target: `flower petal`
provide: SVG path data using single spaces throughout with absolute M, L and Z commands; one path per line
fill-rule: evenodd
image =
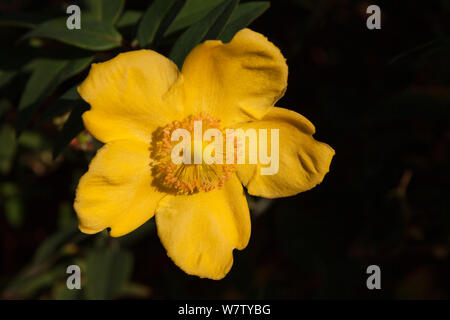
M 237 165 L 237 175 L 250 194 L 256 196 L 271 198 L 291 196 L 311 189 L 321 182 L 328 171 L 335 152 L 329 145 L 315 140 L 312 136 L 316 129 L 306 118 L 295 112 L 281 108 L 273 108 L 262 120 L 235 126 L 246 130 L 250 128 L 257 129 L 268 129 L 267 139 L 270 143 L 270 129 L 279 129 L 279 164 L 278 173 L 271 175 L 261 175 L 261 168 L 270 165 L 254 164 L 247 164 Z M 247 143 L 247 153 L 249 152 Z
M 79 227 L 82 232 L 90 234 L 99 232 L 108 227 L 111 228 L 111 236 L 120 236 L 132 231 L 144 223 L 153 216 L 158 202 L 163 196 L 152 185 L 150 162 L 150 153 L 147 145 L 137 140 L 118 140 L 107 144 L 100 149 L 90 165 L 89 170 L 80 180 L 76 193 L 74 207 L 79 217 Z
M 231 268 L 233 261 L 232 248 L 242 250 L 247 246 L 250 235 L 250 217 L 247 203 L 242 186 L 235 175 L 220 189 L 184 196 L 174 196 L 170 195 L 161 200 L 156 211 L 156 219 L 158 234 L 170 258 L 186 273 L 217 280 L 223 278 Z
M 261 119 L 264 115 L 284 93 L 287 85 L 287 79 L 288 69 L 284 58 L 279 49 L 262 35 L 245 28 L 237 33 L 229 44 L 224 44 L 220 41 L 207 41 L 197 47 L 189 54 L 184 63 L 182 70 L 185 82 L 185 91 L 188 107 L 196 113 L 204 111 L 221 120 L 223 126 L 255 119 Z
M 92 64 L 89 75 L 80 86 L 78 90 L 83 99 L 91 105 L 91 110 L 84 113 L 83 118 L 86 128 L 99 140 L 104 142 L 138 137 L 149 143 L 153 129 L 175 120 L 182 107 L 181 103 L 171 100 L 172 96 L 168 93 L 178 78 L 179 72 L 175 64 L 163 56 L 151 50 L 139 50 L 120 54 L 109 61 L 97 64 Z

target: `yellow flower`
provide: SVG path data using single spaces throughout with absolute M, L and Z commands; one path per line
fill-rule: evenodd
M 170 258 L 186 273 L 212 279 L 221 279 L 227 274 L 233 264 L 233 248 L 244 249 L 249 241 L 251 227 L 248 207 L 242 184 L 246 187 L 250 195 L 269 198 L 286 197 L 311 189 L 322 181 L 329 168 L 334 151 L 331 147 L 314 139 L 315 128 L 306 118 L 292 111 L 274 106 L 275 102 L 282 97 L 287 86 L 288 69 L 280 50 L 259 33 L 244 29 L 236 34 L 230 43 L 224 44 L 220 41 L 207 41 L 199 45 L 188 55 L 180 72 L 174 63 L 152 50 L 141 50 L 123 53 L 107 62 L 92 65 L 89 75 L 77 90 L 92 108 L 83 114 L 84 125 L 92 135 L 105 144 L 92 161 L 88 171 L 81 179 L 78 186 L 74 206 L 78 216 L 80 231 L 91 234 L 110 228 L 110 236 L 117 237 L 133 231 L 155 215 L 158 235 Z M 207 127 L 238 128 L 279 129 L 279 171 L 273 175 L 260 175 L 261 164 L 227 164 L 175 165 L 167 162 L 167 152 L 173 147 L 166 136 L 176 128 L 192 128 L 192 122 L 197 119 L 203 120 Z

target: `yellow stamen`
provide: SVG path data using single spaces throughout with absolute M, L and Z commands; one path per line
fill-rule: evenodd
M 154 141 L 152 153 L 152 157 L 155 161 L 153 165 L 153 170 L 155 177 L 162 185 L 166 191 L 170 191 L 176 194 L 190 194 L 202 191 L 206 192 L 217 188 L 221 188 L 224 184 L 232 175 L 236 169 L 234 164 L 226 164 L 224 159 L 223 164 L 212 163 L 207 165 L 203 160 L 201 164 L 195 164 L 193 160 L 190 164 L 183 163 L 175 164 L 171 157 L 172 148 L 179 142 L 171 140 L 172 133 L 177 129 L 185 129 L 190 132 L 191 136 L 191 155 L 192 160 L 194 157 L 194 153 L 202 153 L 204 148 L 209 142 L 202 141 L 202 149 L 198 148 L 198 144 L 194 144 L 194 121 L 202 121 L 202 138 L 204 132 L 209 129 L 215 128 L 220 130 L 219 122 L 221 121 L 202 113 L 201 114 L 188 117 L 181 121 L 175 121 L 158 130 L 154 135 Z M 223 156 L 223 150 L 214 150 Z

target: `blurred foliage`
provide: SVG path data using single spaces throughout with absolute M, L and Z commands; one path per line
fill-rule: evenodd
M 401 1 L 303 0 L 253 1 L 221 0 L 153 0 L 18 1 L 2 0 L 0 7 L 0 297 L 8 299 L 235 298 L 449 298 L 450 190 L 450 71 L 449 64 L 450 6 L 447 0 L 408 1 L 408 5 Z M 235 264 L 226 279 L 218 282 L 187 276 L 171 262 L 160 243 L 152 219 L 131 234 L 117 239 L 109 237 L 107 231 L 94 236 L 79 233 L 72 205 L 76 184 L 101 144 L 84 130 L 80 115 L 88 108 L 75 89 L 86 76 L 91 63 L 105 61 L 124 51 L 148 47 L 170 57 L 180 66 L 190 50 L 205 39 L 219 39 L 227 43 L 235 33 L 250 24 L 279 47 L 287 59 L 290 70 L 288 91 L 278 104 L 302 113 L 317 126 L 316 139 L 329 143 L 337 152 L 330 171 L 321 185 L 298 196 L 275 200 L 248 198 L 252 214 L 252 238 L 246 251 L 235 253 Z M 366 267 L 371 264 L 381 265 L 383 290 L 376 293 L 365 288 Z M 367 6 L 375 3 L 382 8 L 382 30 L 369 31 L 365 26 Z M 73 263 L 82 268 L 82 290 L 68 290 L 66 268 Z M 81 9 L 81 30 L 67 30 L 66 7 L 77 3 Z M 254 21 L 270 7 L 268 13 Z
M 89 108 L 77 93 L 77 86 L 87 74 L 90 63 L 108 60 L 120 52 L 140 48 L 149 48 L 168 52 L 167 48 L 172 47 L 170 54 L 179 65 L 194 46 L 207 39 L 219 39 L 224 31 L 230 41 L 233 34 L 249 24 L 269 7 L 268 1 L 240 3 L 236 0 L 197 1 L 193 0 L 154 1 L 147 4 L 130 1 L 128 6 L 124 0 L 84 0 L 75 3 L 81 7 L 81 30 L 69 30 L 66 26 L 66 9 L 73 1 L 49 1 L 38 4 L 30 1 L 8 1 L 0 6 L 1 43 L 0 88 L 2 95 L 0 102 L 1 125 L 0 130 L 0 170 L 1 174 L 0 193 L 3 226 L 18 234 L 30 227 L 28 220 L 53 217 L 59 222 L 51 222 L 40 230 L 39 243 L 30 262 L 17 266 L 21 271 L 15 270 L 13 280 L 9 280 L 8 264 L 1 263 L 2 297 L 6 298 L 107 299 L 122 297 L 149 297 L 150 287 L 131 281 L 134 257 L 128 246 L 144 239 L 148 233 L 155 233 L 152 220 L 132 234 L 118 239 L 111 239 L 106 232 L 92 237 L 79 233 L 72 205 L 75 187 L 79 178 L 101 144 L 85 131 L 80 115 Z M 71 264 L 79 264 L 83 270 L 83 291 L 67 290 L 65 267 Z M 66 177 L 58 182 L 44 181 L 58 176 L 64 170 Z M 52 201 L 52 206 L 34 204 L 35 200 Z M 55 182 L 62 187 L 58 195 L 52 195 Z M 14 248 L 6 240 L 7 251 Z M 2 240 L 9 236 L 2 231 Z

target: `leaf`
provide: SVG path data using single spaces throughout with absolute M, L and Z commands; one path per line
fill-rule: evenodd
M 42 59 L 37 61 L 35 70 L 27 83 L 19 105 L 19 110 L 23 109 L 32 104 L 38 101 L 39 97 L 47 94 L 58 85 L 81 72 L 90 65 L 93 60 L 93 57 L 83 57 L 71 60 L 60 60 Z
M 103 22 L 108 24 L 113 25 L 117 22 L 123 10 L 125 4 L 125 0 L 86 0 L 85 5 L 87 8 L 84 13 L 84 17 L 90 19 L 97 21 Z M 80 9 L 84 12 L 83 8 Z
M 18 228 L 23 225 L 24 217 L 24 213 L 23 200 L 19 197 L 12 197 L 14 198 L 6 199 L 5 201 L 4 208 L 5 212 L 5 216 L 10 226 L 14 228 Z
M 46 12 L 35 12 L 31 13 L 27 12 L 18 13 L 20 12 L 14 13 L 9 12 L 7 13 L 0 13 L 0 26 L 11 26 L 27 28 L 33 28 L 37 25 L 45 21 L 50 18 L 49 14 Z
M 30 298 L 36 295 L 40 291 L 45 288 L 50 288 L 54 283 L 60 279 L 62 274 L 65 274 L 65 266 L 59 265 L 51 269 L 43 272 L 31 275 L 20 275 L 15 279 L 13 281 L 5 291 L 8 292 L 12 292 L 7 294 L 14 296 L 17 295 L 22 298 Z
M 232 14 L 235 10 L 239 2 L 239 0 L 230 0 L 228 4 L 222 13 L 218 18 L 214 24 L 210 29 L 207 34 L 204 38 L 203 41 L 208 40 L 214 40 L 218 38 L 224 29 L 224 28 L 227 24 Z
M 210 29 L 225 10 L 233 0 L 227 0 L 222 3 L 211 11 L 208 15 L 198 22 L 191 26 L 178 38 L 173 47 L 169 55 L 170 59 L 176 63 L 180 69 L 183 62 L 188 53 L 198 44 L 202 41 L 207 34 Z
M 400 54 L 399 54 L 389 61 L 389 64 L 393 64 L 405 60 L 429 56 L 437 52 L 446 50 L 450 50 L 450 38 L 439 38 L 441 39 L 436 39 L 420 45 L 414 48 L 408 50 Z
M 6 219 L 11 227 L 16 228 L 20 227 L 22 225 L 24 218 L 24 213 L 23 200 L 16 184 L 9 182 L 5 182 L 0 185 L 0 195 L 2 199 L 2 203 L 0 206 L 4 211 Z M 16 144 L 14 140 L 15 136 L 12 128 L 7 126 L 5 126 L 0 132 L 0 144 L 8 150 L 0 150 L 0 165 L 5 156 L 11 158 L 14 154 L 15 146 Z M 9 128 L 10 132 L 9 133 L 9 138 L 6 139 L 11 141 L 5 141 L 4 136 L 5 128 Z
M 82 71 L 90 65 L 94 59 L 94 57 L 90 56 L 86 57 L 84 57 L 73 59 L 68 61 L 65 67 L 60 74 L 56 80 L 56 83 L 59 84 L 72 77 L 76 75 Z
M 146 46 L 151 43 L 152 43 L 159 28 L 164 18 L 174 4 L 176 0 L 154 0 L 145 12 L 138 27 L 138 31 L 137 35 L 139 44 L 141 48 Z
M 207 15 L 212 10 L 225 1 L 226 0 L 207 0 L 209 1 L 201 0 L 187 0 L 185 4 L 171 25 L 165 33 L 164 36 L 166 36 L 186 28 L 199 21 Z
M 145 238 L 151 233 L 155 232 L 156 228 L 155 224 L 154 219 L 151 219 L 146 222 L 140 227 L 132 232 L 125 235 L 117 239 L 122 246 L 130 246 L 135 244 L 138 243 Z
M 88 50 L 99 51 L 112 49 L 120 46 L 122 40 L 121 36 L 113 26 L 103 22 L 84 19 L 81 22 L 81 29 L 77 29 L 69 30 L 66 25 L 66 18 L 58 18 L 41 24 L 31 31 L 24 35 L 22 39 L 26 39 L 34 37 L 39 37 L 51 39 Z
M 118 20 L 119 19 L 125 5 L 125 0 L 102 0 L 102 21 L 103 21 L 110 24 L 115 24 Z
M 39 100 L 48 90 L 53 84 L 59 76 L 62 71 L 66 66 L 68 62 L 65 60 L 50 60 L 44 59 L 40 60 L 35 70 L 27 82 L 19 103 L 19 110 L 23 110 Z
M 56 158 L 65 147 L 80 133 L 84 130 L 84 126 L 81 115 L 90 108 L 88 105 L 82 101 L 80 101 L 81 104 L 76 106 L 72 111 L 69 117 L 66 122 L 65 122 L 61 132 L 58 136 L 55 142 L 53 149 L 53 157 Z
M 58 231 L 54 234 L 47 238 L 37 249 L 32 261 L 32 265 L 37 266 L 49 261 L 47 260 L 53 255 L 65 244 L 74 236 L 79 232 L 76 223 Z
M 75 223 L 76 223 L 76 215 L 74 214 L 73 203 L 69 201 L 62 201 L 59 206 L 58 210 L 58 214 L 57 221 L 58 228 L 63 229 Z
M 78 83 L 63 94 L 63 95 L 50 105 L 50 107 L 44 112 L 40 118 L 36 123 L 37 126 L 45 121 L 57 116 L 61 115 L 67 112 L 77 105 L 81 104 L 82 100 L 77 91 Z
M 164 37 L 165 33 L 172 25 L 182 9 L 186 3 L 187 0 L 175 0 L 174 4 L 166 15 L 161 24 L 159 28 L 156 36 L 157 38 L 162 37 Z
M 18 140 L 18 144 L 21 146 L 34 151 L 41 151 L 50 147 L 47 140 L 38 132 L 34 131 L 24 131 L 20 136 Z
M 244 3 L 239 5 L 232 15 L 228 24 L 220 36 L 219 39 L 226 43 L 232 40 L 232 39 L 237 32 L 246 27 L 267 10 L 270 6 L 270 1 L 262 1 L 260 2 L 250 2 Z
M 89 299 L 114 299 L 124 288 L 130 278 L 133 266 L 133 259 L 131 253 L 120 248 L 117 243 L 113 243 L 113 245 L 105 249 L 103 248 L 97 248 L 93 250 L 88 257 L 87 262 L 87 266 L 86 297 Z
M 132 26 L 136 24 L 140 20 L 143 15 L 143 12 L 139 11 L 132 10 L 128 10 L 123 13 L 123 14 L 118 21 L 116 25 L 117 28 L 124 28 Z
M 16 71 L 4 70 L 0 70 L 0 88 L 7 84 L 15 77 L 17 73 Z
M 137 283 L 126 283 L 118 294 L 119 297 L 127 299 L 133 298 L 134 299 L 144 299 L 149 298 L 149 297 L 151 293 L 151 289 L 148 287 L 144 285 Z
M 19 188 L 17 184 L 13 182 L 4 182 L 0 184 L 0 193 L 3 197 L 7 198 L 8 197 L 12 197 L 16 196 L 20 194 Z
M 15 153 L 17 147 L 17 143 L 15 137 L 14 129 L 8 124 L 4 124 L 0 129 L 0 173 L 6 174 L 10 169 L 13 163 L 13 157 Z
M 64 282 L 58 284 L 53 287 L 52 294 L 52 299 L 55 300 L 78 300 L 82 299 L 82 290 L 72 290 L 67 288 L 66 282 L 62 281 Z
M 0 122 L 2 122 L 5 115 L 12 107 L 12 105 L 10 101 L 6 99 L 0 99 Z
M 31 76 L 27 82 L 19 104 L 19 114 L 16 126 L 18 132 L 21 132 L 28 124 L 35 112 L 41 104 L 43 99 L 47 96 L 61 83 L 85 69 L 93 61 L 93 57 L 84 57 L 72 60 L 62 60 L 40 59 L 36 62 L 36 66 Z

